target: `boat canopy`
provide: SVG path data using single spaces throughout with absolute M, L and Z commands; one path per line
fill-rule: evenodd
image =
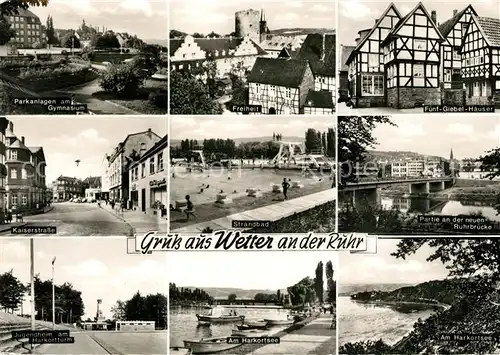
M 226 314 L 226 309 L 224 307 L 220 307 L 218 306 L 210 309 L 209 315 L 212 316 L 221 316 Z

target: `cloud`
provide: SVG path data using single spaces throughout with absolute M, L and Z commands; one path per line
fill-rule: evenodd
M 456 135 L 465 136 L 469 136 L 474 134 L 474 128 L 472 124 L 454 123 L 452 123 L 448 125 L 447 132 L 448 133 Z
M 357 0 L 351 0 L 349 1 L 343 1 L 341 4 L 341 8 L 340 12 L 342 16 L 353 19 L 358 20 L 371 14 L 371 9 Z
M 120 3 L 120 7 L 125 10 L 134 13 L 142 12 L 144 14 L 149 17 L 155 15 L 150 2 L 148 1 L 150 0 L 125 0 Z
M 77 276 L 90 277 L 102 277 L 107 273 L 108 269 L 106 265 L 100 261 L 95 259 L 90 259 L 75 265 L 65 266 L 65 270 L 70 273 Z

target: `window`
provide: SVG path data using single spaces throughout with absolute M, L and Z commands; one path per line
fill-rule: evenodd
M 150 158 L 150 172 L 149 170 L 150 175 L 153 175 L 155 172 L 155 160 L 154 156 Z
M 292 89 L 288 88 L 286 90 L 286 98 L 290 98 L 291 96 L 291 90 Z
M 451 71 L 450 69 L 446 69 L 445 71 L 444 80 L 446 82 L 451 82 L 452 74 L 451 76 Z
M 379 75 L 363 75 L 362 78 L 362 94 L 364 95 L 375 96 L 383 96 L 384 92 L 384 89 L 383 76 Z
M 455 61 L 459 61 L 461 60 L 461 56 L 458 51 L 459 50 L 453 50 L 453 60 Z
M 500 80 L 497 80 L 495 84 L 495 86 L 496 90 L 500 90 Z
M 28 200 L 26 195 L 22 195 L 21 200 L 22 205 L 27 205 L 27 200 Z
M 12 205 L 15 206 L 18 204 L 18 197 L 17 195 L 13 195 L 12 198 Z
M 413 76 L 416 77 L 424 77 L 424 65 L 422 64 L 414 64 L 413 69 Z
M 144 178 L 146 175 L 146 164 L 144 161 L 141 165 L 141 178 Z
M 163 152 L 162 152 L 158 154 L 158 169 L 156 170 L 161 171 L 162 171 L 164 167 L 163 164 Z
M 426 48 L 426 40 L 416 39 L 414 41 L 414 49 L 419 50 L 425 50 Z
M 27 173 L 26 169 L 23 168 L 21 171 L 22 173 L 22 179 L 27 179 Z
M 379 54 L 369 54 L 368 61 L 368 66 L 371 68 L 375 67 L 375 68 L 379 66 L 380 65 L 379 58 Z
M 10 177 L 13 179 L 17 179 L 18 174 L 17 173 L 17 169 L 13 168 L 12 168 L 10 172 L 11 172 Z
M 10 159 L 13 160 L 17 160 L 17 150 L 10 150 Z

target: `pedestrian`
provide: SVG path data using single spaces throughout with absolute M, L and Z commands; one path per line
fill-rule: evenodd
M 282 186 L 284 198 L 285 200 L 288 199 L 287 193 L 288 189 L 290 186 L 290 185 L 287 180 L 286 178 L 283 178 Z
M 111 208 L 114 209 L 115 202 L 113 201 L 115 200 L 111 200 L 110 203 Z

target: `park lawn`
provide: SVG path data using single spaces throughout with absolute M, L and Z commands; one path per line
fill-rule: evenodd
M 172 230 L 199 223 L 207 222 L 233 214 L 240 213 L 249 210 L 267 206 L 283 201 L 283 195 L 270 192 L 264 192 L 262 196 L 257 198 L 251 197 L 234 198 L 232 204 L 225 205 L 214 202 L 203 204 L 195 206 L 196 210 L 196 217 L 187 221 L 184 213 L 175 211 L 171 211 L 171 220 L 170 225 Z M 311 194 L 327 190 L 331 188 L 331 181 L 327 180 L 316 184 L 307 185 L 300 189 L 290 189 L 288 193 L 290 200 Z

